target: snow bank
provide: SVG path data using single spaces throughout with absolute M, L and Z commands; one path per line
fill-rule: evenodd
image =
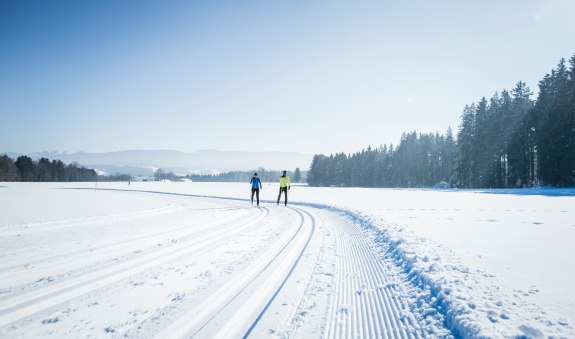
M 293 204 L 323 209 L 342 214 L 356 223 L 361 225 L 379 247 L 382 255 L 393 260 L 407 275 L 410 281 L 418 290 L 410 296 L 413 305 L 431 305 L 433 309 L 426 310 L 424 316 L 443 319 L 447 327 L 458 337 L 473 338 L 493 338 L 498 337 L 517 338 L 572 337 L 575 331 L 566 318 L 550 315 L 541 308 L 522 299 L 518 294 L 506 295 L 500 290 L 497 279 L 494 275 L 477 270 L 473 270 L 460 263 L 460 259 L 455 256 L 450 249 L 430 243 L 429 239 L 422 238 L 401 226 L 387 223 L 382 219 L 358 210 L 342 208 L 318 203 L 297 203 Z

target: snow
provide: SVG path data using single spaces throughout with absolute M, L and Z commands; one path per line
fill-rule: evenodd
M 366 337 L 575 337 L 575 294 L 571 286 L 575 276 L 575 189 L 499 190 L 429 190 L 337 188 L 315 188 L 292 184 L 289 208 L 275 206 L 277 184 L 263 183 L 261 209 L 249 205 L 249 183 L 136 182 L 124 183 L 7 183 L 0 187 L 0 330 L 0 337 L 124 336 L 133 337 L 236 337 L 246 335 L 261 337 L 343 338 L 355 336 Z

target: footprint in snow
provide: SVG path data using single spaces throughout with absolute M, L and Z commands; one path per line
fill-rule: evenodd
M 57 317 L 55 318 L 53 318 L 42 320 L 42 324 L 51 324 L 59 322 L 61 320 Z
M 538 329 L 527 325 L 520 325 L 518 328 L 520 331 L 528 337 L 533 338 L 540 338 L 544 337 L 543 333 Z
M 341 307 L 339 307 L 341 308 L 337 311 L 343 315 L 347 316 L 349 313 L 349 307 L 345 306 Z
M 498 321 L 498 317 L 496 312 L 492 311 L 488 311 L 488 315 L 487 316 L 489 320 L 493 323 L 499 322 Z

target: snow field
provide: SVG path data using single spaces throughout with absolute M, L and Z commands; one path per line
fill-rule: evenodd
M 31 316 L 40 311 L 101 289 L 106 286 L 128 279 L 139 273 L 181 257 L 198 254 L 207 248 L 209 244 L 236 235 L 264 216 L 265 212 L 261 210 L 244 220 L 239 220 L 243 214 L 235 214 L 235 219 L 224 221 L 221 228 L 211 232 L 206 232 L 201 226 L 193 234 L 180 234 L 176 237 L 168 231 L 169 237 L 159 240 L 156 233 L 151 234 L 142 241 L 135 241 L 137 250 L 133 250 L 128 246 L 122 257 L 116 257 L 114 252 L 109 252 L 103 249 L 111 257 L 98 267 L 94 268 L 90 260 L 85 260 L 89 255 L 80 255 L 76 262 L 77 266 L 87 265 L 84 270 L 78 269 L 79 273 L 72 271 L 63 271 L 67 269 L 68 264 L 53 267 L 54 271 L 62 270 L 58 275 L 36 280 L 36 282 L 48 282 L 45 287 L 32 284 L 33 289 L 27 288 L 3 288 L 0 325 L 4 325 L 22 318 Z M 19 279 L 29 279 L 27 274 L 14 274 Z M 65 261 L 69 261 L 66 256 L 58 255 Z M 50 258 L 46 261 L 51 265 L 54 260 Z M 141 285 L 136 282 L 128 282 L 136 286 Z M 58 253 L 58 248 L 52 248 L 53 252 Z M 209 223 L 213 229 L 213 218 Z M 117 239 L 118 233 L 111 238 Z M 67 248 L 66 243 L 60 248 Z M 31 266 L 25 266 L 26 270 Z
M 415 300 L 425 300 L 434 305 L 435 312 L 445 315 L 446 324 L 458 335 L 472 337 L 491 337 L 542 336 L 575 337 L 575 295 L 571 286 L 575 276 L 575 246 L 571 246 L 575 240 L 575 189 L 486 190 L 480 191 L 466 190 L 456 191 L 344 188 L 316 188 L 292 186 L 289 197 L 293 203 L 345 214 L 363 227 L 384 256 L 393 258 L 394 263 L 411 278 L 411 284 L 423 291 L 420 295 L 413 293 Z M 188 187 L 174 183 L 161 188 L 174 192 L 186 191 L 201 195 L 244 197 L 245 184 L 192 183 Z M 263 199 L 277 195 L 275 186 L 264 182 Z
M 289 207 L 275 206 L 276 187 L 264 185 L 261 208 L 249 206 L 247 184 L 154 183 L 110 184 L 69 184 L 63 188 L 61 184 L 9 184 L 0 190 L 0 211 L 0 246 L 3 259 L 0 263 L 0 337 L 124 336 L 133 337 L 316 337 L 339 338 L 358 337 L 391 338 L 445 337 L 573 337 L 571 314 L 574 296 L 570 290 L 557 291 L 573 278 L 572 248 L 564 245 L 573 240 L 573 196 L 548 197 L 486 194 L 475 192 L 443 192 L 403 190 L 325 189 L 291 186 Z M 531 260 L 528 275 L 524 263 L 518 256 Z M 550 298 L 533 298 L 542 294 Z

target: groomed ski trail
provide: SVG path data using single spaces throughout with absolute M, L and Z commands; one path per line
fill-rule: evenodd
M 190 199 L 228 207 L 226 214 L 210 219 L 200 220 L 192 227 L 188 224 L 177 224 L 167 232 L 178 241 L 167 247 L 150 247 L 158 232 L 125 239 L 132 254 L 137 247 L 145 248 L 127 259 L 94 268 L 77 269 L 74 274 L 64 274 L 65 278 L 40 286 L 28 285 L 0 297 L 0 337 L 73 336 L 112 334 L 116 336 L 135 337 L 203 338 L 207 337 L 230 338 L 298 337 L 305 338 L 424 338 L 430 326 L 447 338 L 451 335 L 438 321 L 424 318 L 406 297 L 404 292 L 412 288 L 399 270 L 391 266 L 378 255 L 357 221 L 329 208 L 295 203 L 287 207 L 275 206 L 275 201 L 261 201 L 261 208 L 250 207 L 247 199 L 216 197 L 149 191 L 102 189 L 110 194 L 134 193 L 155 195 L 170 202 Z M 130 304 L 142 293 L 131 287 L 133 280 L 152 287 L 147 290 L 164 292 L 172 301 L 157 302 L 143 311 L 138 308 L 120 316 L 127 319 L 108 326 L 105 319 L 94 319 L 100 328 L 89 319 L 82 319 L 82 312 L 93 305 L 104 308 Z M 243 260 L 232 256 L 198 281 L 194 280 L 198 273 L 188 268 L 190 260 L 208 260 L 216 253 L 237 253 Z M 42 263 L 42 257 L 33 258 L 38 266 L 61 267 L 71 259 L 65 253 L 53 253 L 50 262 Z M 102 255 L 110 251 L 116 256 L 121 248 L 116 242 L 95 247 L 94 255 Z M 181 278 L 195 283 L 189 288 L 174 280 L 182 264 L 191 272 Z M 242 236 L 254 242 L 241 251 L 234 250 L 231 244 Z M 72 220 L 45 223 L 51 229 L 58 229 L 65 224 L 80 229 Z M 25 273 L 11 265 L 5 268 L 14 276 Z M 98 224 L 98 217 L 88 220 L 79 220 L 77 224 Z M 166 214 L 178 212 L 181 208 L 157 209 Z M 125 220 L 147 213 L 131 213 Z M 77 318 L 85 325 L 72 322 Z M 15 232 L 17 224 L 8 231 Z M 70 252 L 80 256 L 82 251 Z
M 336 237 L 337 259 L 336 264 L 335 295 L 331 306 L 329 322 L 326 333 L 326 338 L 421 338 L 422 334 L 420 325 L 410 313 L 408 306 L 397 294 L 396 285 L 389 281 L 389 271 L 385 268 L 386 263 L 382 261 L 374 254 L 365 236 L 356 225 L 349 221 L 339 225 Z
M 151 252 L 120 263 L 113 263 L 102 269 L 97 271 L 61 281 L 51 285 L 23 293 L 19 293 L 5 298 L 0 298 L 0 327 L 12 322 L 63 303 L 71 299 L 87 294 L 92 291 L 99 289 L 163 263 L 185 255 L 194 255 L 227 238 L 232 237 L 267 215 L 268 209 L 262 209 L 258 214 L 235 224 L 229 224 L 206 235 L 201 235 L 192 240 L 184 242 L 179 242 L 174 246 L 166 248 L 160 248 Z

